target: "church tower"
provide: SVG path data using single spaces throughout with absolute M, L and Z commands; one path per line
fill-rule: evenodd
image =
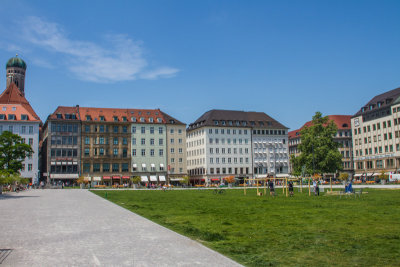
M 20 58 L 19 58 L 17 54 L 15 57 L 11 58 L 7 61 L 6 68 L 6 73 L 7 81 L 6 88 L 8 88 L 11 83 L 12 83 L 16 84 L 18 88 L 24 96 L 25 94 L 24 90 L 25 80 L 25 74 L 27 66 L 25 62 Z

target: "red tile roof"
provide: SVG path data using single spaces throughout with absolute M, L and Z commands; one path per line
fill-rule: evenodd
M 27 122 L 25 121 L 34 122 L 40 122 L 40 119 L 35 118 L 33 114 L 31 114 L 29 110 L 26 109 L 24 105 L 18 104 L 0 104 L 0 114 L 4 114 L 6 118 L 0 121 L 22 121 Z M 11 120 L 7 119 L 9 114 L 11 114 L 15 115 L 15 119 Z M 27 119 L 26 120 L 22 120 L 22 115 L 27 115 Z
M 339 130 L 351 129 L 351 115 L 328 115 L 329 120 L 333 120 Z M 300 132 L 304 127 L 308 127 L 312 125 L 312 121 L 308 121 L 299 129 L 291 131 L 288 133 L 288 137 L 289 139 L 294 138 L 297 136 L 300 136 Z
M 0 95 L 0 104 L 19 104 L 23 106 L 30 118 L 31 117 L 35 119 L 33 120 L 40 121 L 40 119 L 33 109 L 30 104 L 20 91 L 17 86 L 13 83 L 11 83 L 7 89 Z
M 115 122 L 114 117 L 116 117 L 119 122 L 123 122 L 125 117 L 127 122 L 144 123 L 152 123 L 157 124 L 166 123 L 171 123 L 172 119 L 176 124 L 184 124 L 167 114 L 158 109 L 132 109 L 110 108 L 82 107 L 77 106 L 71 107 L 60 106 L 47 118 L 53 120 L 63 120 L 67 119 L 65 114 L 76 115 L 76 120 L 86 121 L 86 117 L 90 115 L 90 121 L 102 121 L 100 117 L 104 117 L 104 122 Z M 145 121 L 140 121 L 142 117 Z M 157 120 L 161 118 L 161 121 Z M 150 120 L 152 117 L 152 122 Z

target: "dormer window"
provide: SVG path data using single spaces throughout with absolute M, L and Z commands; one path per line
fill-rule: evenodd
M 374 104 L 370 104 L 369 106 L 369 110 L 372 110 L 374 108 Z
M 347 128 L 348 126 L 349 125 L 345 123 L 341 126 L 344 128 Z
M 2 111 L 6 111 L 8 109 L 6 107 L 2 107 Z
M 240 122 L 239 121 L 235 121 L 236 126 L 239 126 L 240 124 Z
M 16 118 L 14 114 L 8 114 L 8 120 L 15 120 Z
M 378 102 L 377 105 L 378 109 L 379 108 L 382 106 L 382 102 Z
M 62 114 L 58 113 L 56 115 L 57 120 L 58 119 L 62 119 Z
M 150 112 L 149 111 L 145 114 L 150 115 Z
M 123 116 L 122 119 L 125 123 L 127 121 L 127 117 Z
M 136 122 L 136 117 L 131 117 L 131 121 L 134 122 Z
M 245 126 L 247 125 L 247 122 L 246 121 L 242 121 L 242 125 Z
M 113 116 L 113 121 L 116 122 L 118 121 L 118 117 L 117 116 Z
M 222 120 L 221 123 L 222 125 L 226 125 L 226 121 Z
M 152 117 L 150 117 L 149 120 L 150 123 L 153 123 L 154 121 Z
M 360 110 L 363 112 L 365 112 L 366 108 L 364 107 Z
M 392 100 L 392 98 L 388 98 L 387 100 L 386 98 L 386 104 L 389 104 Z
M 162 123 L 162 119 L 161 118 L 157 118 L 157 122 L 160 123 Z
M 143 117 L 141 117 L 140 120 L 140 122 L 145 122 L 145 118 Z
M 105 117 L 104 116 L 100 116 L 100 121 L 105 121 Z
M 255 126 L 255 122 L 254 121 L 250 121 L 251 126 Z
M 143 112 L 139 111 L 138 114 L 141 115 L 142 113 Z
M 0 114 L 0 120 L 5 120 L 6 119 L 6 115 L 4 114 Z
M 174 124 L 176 122 L 174 120 L 170 120 L 169 122 L 170 124 Z
M 233 121 L 229 120 L 228 123 L 231 127 L 233 125 Z
M 91 121 L 91 116 L 90 115 L 86 115 L 86 121 Z
M 214 125 L 218 125 L 219 123 L 216 119 L 214 122 Z
M 16 111 L 16 107 L 12 107 L 12 111 Z
M 21 115 L 21 120 L 28 120 L 28 115 L 24 114 Z
M 260 121 L 259 120 L 259 125 L 262 126 L 264 126 L 264 122 Z
M 159 115 L 159 113 L 157 112 L 155 112 L 155 115 Z

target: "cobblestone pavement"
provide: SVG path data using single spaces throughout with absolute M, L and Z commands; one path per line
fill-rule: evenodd
M 85 190 L 31 190 L 18 193 L 10 193 L 0 196 L 0 251 L 2 256 L 0 260 L 1 266 L 240 266 L 239 264 L 220 254 L 207 248 L 192 240 L 167 229 L 114 204 Z

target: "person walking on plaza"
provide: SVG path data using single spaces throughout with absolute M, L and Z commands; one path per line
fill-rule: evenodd
M 273 196 L 275 195 L 274 188 L 274 184 L 271 179 L 268 184 L 270 191 L 270 195 Z
M 317 181 L 315 184 L 315 189 L 314 193 L 315 191 L 315 196 L 319 196 L 319 190 L 320 192 L 319 187 L 319 185 Z

